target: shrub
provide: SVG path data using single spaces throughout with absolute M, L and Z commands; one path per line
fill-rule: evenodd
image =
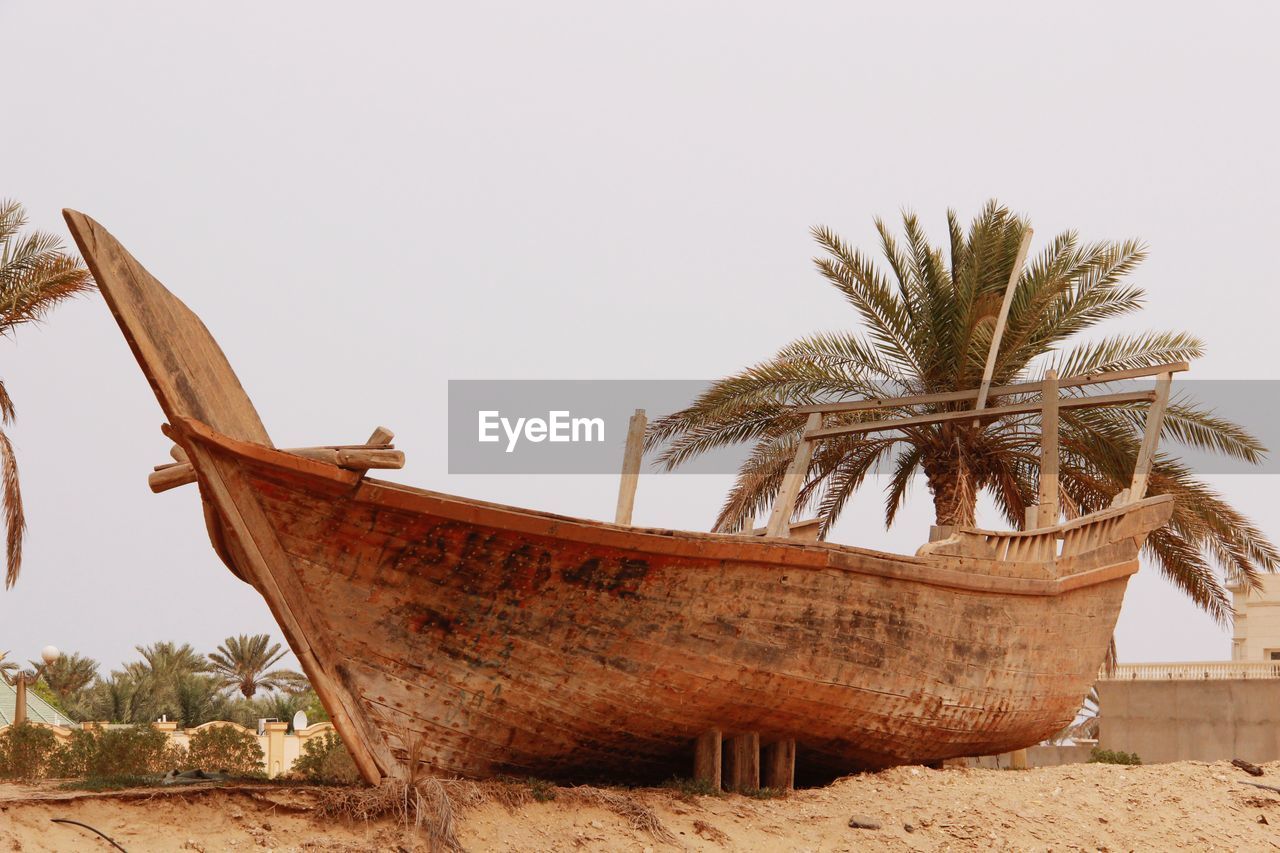
M 0 777 L 23 780 L 35 780 L 45 776 L 52 758 L 57 750 L 57 744 L 53 732 L 45 727 L 25 722 L 7 728 L 0 736 Z
M 167 735 L 149 725 L 136 725 L 118 728 L 73 731 L 67 743 L 59 749 L 52 764 L 53 774 L 70 778 L 103 779 L 136 778 L 159 774 L 184 764 L 185 752 L 182 748 L 171 744 Z
M 359 780 L 359 773 L 353 760 L 336 732 L 326 732 L 322 735 L 313 736 L 303 744 L 301 754 L 293 766 L 293 772 L 313 781 L 326 782 L 354 782 Z
M 705 779 L 694 779 L 679 777 L 673 777 L 663 783 L 663 787 L 679 791 L 682 797 L 687 798 L 698 796 L 723 796 L 724 792 L 720 787 Z
M 1102 763 L 1124 765 L 1142 765 L 1141 760 L 1137 754 L 1120 751 L 1105 750 L 1095 747 L 1091 750 L 1089 763 Z
M 219 771 L 233 774 L 254 775 L 265 774 L 265 755 L 256 736 L 235 726 L 229 725 L 214 725 L 191 734 L 186 762 L 190 767 L 208 771 Z

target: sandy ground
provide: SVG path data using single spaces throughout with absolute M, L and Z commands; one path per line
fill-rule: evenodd
M 673 790 L 618 791 L 613 807 L 579 802 L 559 788 L 553 800 L 507 807 L 485 794 L 480 802 L 457 807 L 457 838 L 470 851 L 738 851 L 1151 850 L 1280 850 L 1280 793 L 1240 784 L 1245 781 L 1280 785 L 1280 763 L 1266 766 L 1266 775 L 1256 780 L 1227 763 L 1182 763 L 1144 767 L 1077 765 L 1026 771 L 902 768 L 843 779 L 825 788 L 796 792 L 784 799 L 760 800 L 739 796 L 685 797 Z M 105 851 L 115 849 L 84 828 L 50 822 L 54 817 L 77 820 L 103 831 L 127 851 L 334 851 L 427 849 L 389 821 L 351 822 L 317 818 L 312 809 L 324 794 L 308 788 L 250 787 L 236 790 L 136 791 L 118 795 L 72 793 L 53 788 L 0 785 L 0 851 Z M 658 818 L 659 834 L 636 827 L 638 812 Z M 850 818 L 879 828 L 851 828 Z

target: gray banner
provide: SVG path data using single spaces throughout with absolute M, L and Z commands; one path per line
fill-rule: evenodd
M 701 380 L 451 380 L 448 384 L 448 465 L 451 474 L 617 474 L 620 469 L 629 421 L 635 409 L 645 409 L 651 421 L 689 405 L 712 382 Z M 1172 403 L 1191 401 L 1252 433 L 1268 449 L 1280 448 L 1280 383 L 1273 380 L 1174 380 Z M 1200 474 L 1277 474 L 1280 466 L 1273 453 L 1258 465 L 1183 445 L 1166 430 L 1159 449 L 1176 456 Z M 680 474 L 735 474 L 745 457 L 746 446 L 739 445 L 706 453 L 673 472 Z M 1113 393 L 1151 389 L 1152 381 L 1136 381 L 1097 386 L 1094 393 Z M 658 473 L 652 454 L 647 454 L 641 472 Z

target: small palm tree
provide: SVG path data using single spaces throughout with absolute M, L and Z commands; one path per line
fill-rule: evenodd
M 268 690 L 283 690 L 291 687 L 306 677 L 291 670 L 267 671 L 288 653 L 279 643 L 271 643 L 269 634 L 229 636 L 208 658 L 212 665 L 212 671 L 224 687 L 237 689 L 247 699 L 251 699 L 259 689 Z
M 812 231 L 825 255 L 814 260 L 820 273 L 840 292 L 862 322 L 863 330 L 818 333 L 792 342 L 771 359 L 715 383 L 688 407 L 652 423 L 646 443 L 669 470 L 713 448 L 746 443 L 751 451 L 716 521 L 717 531 L 737 531 L 773 503 L 806 419 L 792 407 L 847 398 L 878 398 L 975 388 L 980 384 L 999 309 L 1027 223 L 992 201 L 965 231 L 954 212 L 948 212 L 949 253 L 931 245 L 915 215 L 905 214 L 902 243 L 880 221 L 876 222 L 889 274 L 825 227 Z M 839 437 L 825 441 L 814 454 L 797 507 L 812 507 L 821 519 L 823 537 L 869 474 L 884 466 L 891 475 L 885 502 L 886 527 L 892 524 L 917 473 L 927 478 L 938 525 L 973 524 L 979 492 L 990 493 L 1009 524 L 1020 528 L 1027 506 L 1036 502 L 1039 442 L 1036 416 L 1010 416 L 977 424 L 967 419 L 878 434 Z M 1040 378 L 1049 367 L 1064 375 L 1147 367 L 1201 356 L 1202 342 L 1185 332 L 1133 333 L 1073 343 L 1081 333 L 1103 321 L 1132 314 L 1141 307 L 1145 293 L 1125 280 L 1146 255 L 1137 241 L 1084 244 L 1070 230 L 1054 238 L 1019 276 L 995 366 L 995 385 Z M 1276 570 L 1280 555 L 1254 523 L 1220 497 L 1171 454 L 1157 455 L 1148 493 L 1173 495 L 1177 500 L 1171 524 L 1148 537 L 1146 550 L 1167 577 L 1220 622 L 1231 618 L 1231 603 L 1214 571 L 1214 564 L 1256 586 L 1261 572 Z M 1068 518 L 1105 508 L 1130 482 L 1144 422 L 1145 407 L 1135 406 L 1060 411 L 1060 500 Z M 1266 449 L 1247 431 L 1180 395 L 1169 404 L 1161 437 L 1257 464 Z M 859 414 L 830 417 L 828 424 L 852 422 Z
M 12 200 L 0 200 L 0 335 L 8 334 L 21 325 L 42 319 L 57 303 L 92 288 L 94 283 L 89 272 L 76 257 L 66 254 L 62 240 L 54 235 L 37 231 L 22 234 L 27 218 L 21 205 Z M 14 449 L 4 430 L 0 426 L 0 487 L 6 533 L 6 589 L 15 583 L 20 571 L 25 520 Z M 3 384 L 0 380 L 0 425 L 11 425 L 15 416 L 15 407 Z
M 19 667 L 15 661 L 6 659 L 8 652 L 0 652 L 0 677 L 8 678 L 18 671 Z

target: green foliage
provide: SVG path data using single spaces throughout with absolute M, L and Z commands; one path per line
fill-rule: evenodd
M 45 681 L 42 677 L 36 681 L 36 682 L 29 690 L 47 703 L 57 711 L 66 716 L 70 716 L 62 704 L 59 698 Z
M 553 783 L 546 780 L 533 777 L 529 777 L 526 781 L 533 799 L 538 802 L 547 802 L 555 800 L 557 795 L 557 786 Z
M 133 725 L 119 728 L 81 730 L 73 731 L 68 742 L 59 749 L 52 763 L 52 773 L 58 777 L 106 780 L 154 776 L 185 765 L 185 751 L 180 747 L 172 745 L 167 735 L 149 725 Z
M 784 789 L 765 787 L 759 787 L 761 788 L 745 789 L 739 792 L 744 796 L 760 800 L 777 799 L 787 798 L 789 792 Z
M 187 758 L 187 763 L 190 767 L 207 771 L 217 771 L 241 775 L 260 775 L 265 773 L 265 756 L 257 737 L 232 725 L 214 725 L 194 733 L 190 736 Z
M 307 716 L 309 723 L 327 722 L 331 721 L 330 717 L 316 693 L 311 689 L 301 695 L 308 700 L 303 709 Z
M 933 245 L 915 214 L 904 214 L 901 236 L 877 220 L 883 265 L 824 227 L 812 230 L 821 253 L 814 265 L 852 310 L 857 326 L 800 337 L 770 358 L 716 382 L 684 409 L 652 422 L 645 444 L 671 470 L 712 449 L 746 445 L 749 455 L 717 518 L 715 530 L 732 533 L 771 508 L 807 420 L 795 406 L 843 400 L 870 399 L 974 389 L 980 385 L 1003 296 L 1029 223 L 993 201 L 966 227 L 949 211 L 944 245 Z M 918 475 L 923 473 L 932 494 L 937 525 L 972 524 L 979 494 L 988 494 L 1013 529 L 1022 529 L 1026 507 L 1037 502 L 1039 443 L 1037 415 L 1012 415 L 981 422 L 954 421 L 893 432 L 832 437 L 816 448 L 796 510 L 821 517 L 824 538 L 856 492 L 876 473 L 886 473 L 885 522 L 891 526 Z M 1201 357 L 1202 342 L 1188 333 L 1146 331 L 1107 336 L 1090 335 L 1098 324 L 1139 312 L 1146 294 L 1127 280 L 1147 254 L 1137 241 L 1084 243 L 1072 230 L 1045 241 L 1018 276 L 994 366 L 994 386 L 1039 378 L 1051 367 L 1061 376 L 1148 367 Z M 1175 497 L 1172 523 L 1150 535 L 1145 548 L 1163 573 L 1198 605 L 1225 623 L 1233 610 L 1216 567 L 1258 588 L 1262 573 L 1280 569 L 1280 554 L 1258 526 L 1228 503 L 1167 450 L 1156 455 L 1148 492 Z M 1062 503 L 1074 516 L 1104 509 L 1130 483 L 1145 422 L 1145 404 L 1060 411 L 1060 482 Z M 1267 451 L 1248 431 L 1181 394 L 1169 402 L 1161 439 L 1256 465 Z M 891 412 L 854 412 L 827 416 L 825 427 L 922 412 L 905 407 Z M 1037 400 L 1039 394 L 1010 394 L 988 401 L 993 406 Z M 967 403 L 933 405 L 931 412 L 973 407 Z
M 63 653 L 53 664 L 45 666 L 42 672 L 41 681 L 45 683 L 57 701 L 52 703 L 74 717 L 81 716 L 80 709 L 90 687 L 96 681 L 99 665 L 97 661 L 77 653 Z
M 123 790 L 153 785 L 157 782 L 155 776 L 145 776 L 141 777 L 118 777 L 74 779 L 65 782 L 58 786 L 62 790 L 90 791 L 97 792 Z
M 539 802 L 548 802 L 556 799 L 557 793 L 557 787 L 553 782 L 535 777 L 519 777 L 507 775 L 500 775 L 496 777 L 497 781 L 510 785 L 524 786 L 528 788 L 532 798 Z
M 311 781 L 322 782 L 338 782 L 349 783 L 358 781 L 359 774 L 354 762 L 345 746 L 336 732 L 325 732 L 324 734 L 312 737 L 303 744 L 300 756 L 293 765 L 293 772 Z
M 1095 747 L 1091 750 L 1089 763 L 1101 763 L 1123 765 L 1141 765 L 1142 761 L 1137 754 L 1121 751 L 1106 750 Z
M 27 781 L 44 778 L 57 748 L 56 738 L 50 728 L 28 722 L 10 726 L 0 733 L 0 777 Z
M 663 787 L 676 790 L 685 798 L 700 796 L 723 796 L 724 792 L 719 787 L 704 779 L 693 779 L 678 777 L 673 777 L 664 783 Z

